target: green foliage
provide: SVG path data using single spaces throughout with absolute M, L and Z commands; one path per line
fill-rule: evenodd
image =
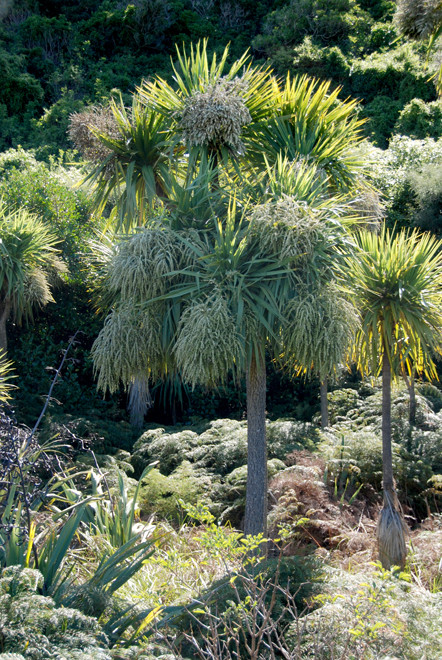
M 420 99 L 414 99 L 404 107 L 400 114 L 395 127 L 395 132 L 401 135 L 406 135 L 416 139 L 422 139 L 427 137 L 431 137 L 436 139 L 442 137 L 442 101 L 435 101 L 430 103 L 426 103 Z
M 166 517 L 170 520 L 179 520 L 182 514 L 177 502 L 181 499 L 186 503 L 195 504 L 201 497 L 210 506 L 210 510 L 223 522 L 229 521 L 235 525 L 240 525 L 244 511 L 244 500 L 247 472 L 247 426 L 245 422 L 228 419 L 219 419 L 199 427 L 181 428 L 157 428 L 146 431 L 135 444 L 131 460 L 137 474 L 144 466 L 153 461 L 158 461 L 159 465 L 149 475 L 140 491 L 140 506 L 143 512 Z M 285 468 L 283 461 L 291 451 L 307 448 L 314 448 L 320 436 L 314 426 L 293 421 L 281 420 L 267 423 L 267 434 L 269 459 L 267 465 L 269 479 Z
M 281 57 L 282 45 L 286 52 L 289 47 L 299 44 L 306 35 L 313 35 L 321 46 L 328 47 L 333 44 L 344 50 L 348 50 L 352 42 L 368 32 L 372 21 L 371 17 L 352 0 L 333 0 L 329 3 L 322 0 L 303 0 L 296 2 L 290 2 L 272 12 L 268 15 L 264 24 L 264 34 L 259 35 L 254 41 L 254 48 L 264 51 L 268 55 L 277 60 Z
M 440 236 L 442 232 L 442 223 L 441 219 L 442 209 L 442 184 L 439 165 L 428 165 L 421 168 L 421 172 L 411 172 L 408 176 L 407 183 L 413 196 L 413 204 L 415 208 L 414 219 L 414 224 L 425 231 L 429 231 Z
M 99 660 L 109 660 L 111 656 L 108 652 L 96 619 L 84 615 L 77 610 L 65 607 L 57 608 L 51 598 L 39 595 L 43 579 L 40 573 L 35 570 L 15 566 L 2 570 L 0 581 L 1 598 L 0 602 L 1 618 L 0 631 L 1 647 L 3 651 L 20 654 L 32 660 L 39 660 L 56 656 L 66 658 L 66 660 L 84 660 L 93 657 Z
M 25 64 L 24 57 L 6 53 L 4 50 L 0 50 L 0 82 L 1 88 L 0 103 L 5 105 L 8 116 L 24 114 L 28 117 L 35 115 L 37 109 L 43 99 L 44 93 L 42 86 L 36 78 L 25 71 Z
M 375 96 L 373 100 L 365 105 L 361 111 L 361 115 L 368 120 L 365 129 L 370 140 L 377 146 L 384 149 L 388 146 L 388 140 L 395 128 L 402 106 L 402 102 L 390 96 L 380 94 Z
M 313 654 L 316 659 L 325 660 L 347 653 L 356 658 L 373 659 L 381 656 L 388 657 L 392 655 L 405 660 L 436 656 L 440 653 L 440 642 L 437 631 L 440 621 L 440 594 L 432 595 L 423 589 L 410 583 L 409 576 L 404 572 L 399 573 L 396 568 L 386 572 L 377 566 L 375 572 L 344 573 L 335 569 L 327 569 L 326 593 L 318 597 L 316 603 L 323 605 L 292 625 L 292 643 L 300 658 Z
M 118 470 L 117 481 L 117 488 L 115 494 L 106 499 L 106 495 L 111 495 L 105 492 L 101 484 L 105 479 L 104 475 L 91 471 L 91 477 L 92 487 L 91 492 L 93 496 L 97 496 L 97 500 L 87 506 L 93 528 L 97 534 L 109 541 L 113 548 L 118 548 L 124 545 L 136 535 L 134 524 L 140 509 L 138 498 L 143 481 L 151 472 L 153 466 L 148 466 L 141 475 L 130 499 L 120 470 Z M 149 481 L 153 478 L 151 474 Z
M 419 97 L 429 101 L 434 99 L 434 91 L 427 81 L 428 75 L 424 72 L 417 51 L 409 45 L 398 47 L 394 50 L 383 53 L 376 53 L 363 60 L 355 61 L 353 65 L 352 78 L 352 90 L 355 95 L 362 95 L 365 101 L 369 102 L 379 95 L 383 95 L 398 99 L 404 103 L 411 101 L 414 97 Z
M 303 74 L 322 79 L 330 79 L 339 84 L 344 83 L 348 78 L 350 71 L 350 66 L 348 60 L 342 52 L 339 47 L 335 46 L 322 48 L 318 45 L 313 43 L 311 37 L 307 36 L 300 45 L 293 49 L 294 56 L 293 61 L 293 66 L 297 73 Z
M 216 479 L 206 471 L 195 467 L 188 461 L 184 460 L 169 476 L 163 476 L 158 469 L 153 469 L 141 489 L 139 499 L 140 510 L 143 514 L 154 515 L 178 523 L 183 516 L 182 503 L 194 505 L 201 499 L 210 505 L 210 493 L 216 485 Z
M 415 217 L 417 209 L 416 196 L 411 187 L 410 182 L 428 167 L 431 181 L 432 165 L 436 173 L 437 165 L 442 163 L 442 140 L 435 140 L 431 138 L 416 140 L 403 136 L 394 136 L 390 142 L 389 147 L 386 151 L 372 150 L 368 155 L 373 164 L 373 176 L 375 184 L 382 192 L 385 202 L 387 222 L 390 227 L 411 227 L 416 224 Z M 433 185 L 437 191 L 437 175 Z M 425 211 L 425 202 L 420 210 Z
M 367 232 L 360 233 L 356 239 L 360 250 L 357 261 L 348 260 L 350 284 L 361 315 L 362 324 L 356 340 L 358 361 L 362 368 L 369 365 L 374 374 L 379 374 L 384 354 L 388 359 L 394 375 L 398 376 L 402 371 L 411 373 L 412 368 L 430 377 L 435 375 L 432 357 L 439 349 L 440 334 L 440 297 L 439 280 L 442 276 L 442 266 L 439 255 L 439 242 L 429 234 L 400 232 L 395 237 L 385 226 L 378 235 Z
M 32 319 L 33 309 L 38 306 L 42 307 L 53 300 L 51 286 L 59 274 L 65 272 L 65 267 L 58 257 L 56 246 L 58 242 L 57 236 L 50 231 L 49 227 L 35 216 L 23 209 L 8 213 L 5 203 L 0 201 L 0 232 L 1 238 L 0 251 L 1 255 L 0 284 L 2 310 L 9 304 L 14 317 L 20 323 L 24 317 Z
M 0 351 L 0 404 L 4 404 L 9 402 L 11 398 L 11 392 L 15 387 L 11 380 L 16 376 L 10 372 L 13 370 L 13 363 L 7 360 L 6 355 L 3 351 Z
M 75 168 L 66 168 L 53 159 L 49 165 L 36 161 L 31 153 L 19 149 L 7 152 L 3 157 L 1 166 L 5 174 L 0 185 L 0 192 L 6 205 L 11 208 L 25 208 L 51 226 L 52 230 L 62 242 L 62 252 L 73 272 L 73 276 L 78 278 L 79 260 L 79 248 L 84 248 L 88 236 L 92 231 L 92 225 L 89 220 L 90 202 L 84 191 L 74 190 L 74 184 L 79 181 L 80 175 Z
M 370 499 L 373 495 L 372 488 L 381 489 L 382 473 L 381 411 L 382 404 L 380 391 L 362 398 L 355 389 L 341 389 L 328 394 L 331 427 L 325 432 L 320 433 L 323 440 L 319 447 L 319 451 L 326 461 L 326 478 L 339 491 L 345 487 L 350 495 L 362 484 L 362 493 Z M 429 395 L 429 400 L 439 401 L 440 393 L 433 385 L 417 385 L 417 403 L 416 426 L 410 426 L 408 422 L 409 404 L 408 391 L 403 388 L 394 390 L 392 402 L 393 467 L 400 499 L 412 507 L 417 516 L 427 516 L 427 509 L 424 500 L 432 474 L 441 472 L 440 453 L 441 449 L 440 416 L 432 411 L 427 398 L 423 398 L 422 394 Z

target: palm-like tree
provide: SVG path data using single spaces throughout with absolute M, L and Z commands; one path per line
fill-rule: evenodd
M 24 209 L 8 212 L 4 204 L 0 202 L 0 347 L 6 354 L 7 346 L 6 324 L 11 314 L 18 323 L 25 319 L 32 319 L 33 310 L 37 307 L 41 307 L 52 301 L 51 285 L 59 274 L 66 271 L 64 264 L 60 261 L 56 247 L 59 240 L 46 225 Z
M 268 116 L 274 93 L 274 84 L 269 69 L 252 67 L 247 52 L 228 68 L 226 64 L 230 48 L 226 47 L 220 59 L 214 53 L 210 60 L 207 49 L 207 39 L 190 48 L 190 55 L 183 46 L 182 52 L 177 48 L 177 63 L 172 65 L 174 86 L 159 77 L 143 82 L 138 92 L 141 101 L 168 119 L 178 142 L 184 143 L 190 155 L 189 163 L 192 167 L 200 158 L 211 159 L 226 165 L 230 162 L 237 162 L 244 154 L 243 132 L 248 125 L 255 125 Z
M 245 526 L 247 533 L 259 533 L 266 529 L 265 347 L 279 354 L 284 307 L 296 294 L 301 283 L 330 277 L 330 256 L 340 224 L 326 222 L 341 201 L 322 199 L 335 190 L 348 188 L 356 179 L 351 170 L 361 167 L 351 150 L 358 143 L 360 123 L 354 118 L 354 103 L 341 103 L 328 87 L 287 81 L 285 87 L 265 70 L 252 68 L 245 56 L 226 69 L 227 49 L 218 63 L 214 56 L 210 62 L 205 43 L 178 55 L 174 87 L 160 79 L 142 85 L 137 94 L 148 113 L 161 115 L 169 129 L 167 154 L 178 176 L 168 181 L 167 198 L 163 215 L 145 222 L 145 228 L 122 242 L 109 264 L 108 289 L 113 298 L 112 310 L 94 346 L 94 359 L 101 387 L 112 389 L 148 374 L 151 378 L 180 370 L 189 381 L 210 384 L 221 381 L 229 369 L 247 374 L 247 388 L 249 464 Z M 223 195 L 237 196 L 244 187 L 258 205 L 253 212 L 234 214 L 237 204 L 232 202 L 229 213 L 223 212 Z M 104 143 L 118 156 L 110 139 Z M 189 151 L 189 162 L 182 161 L 185 150 Z
M 286 322 L 285 313 L 290 304 L 296 309 L 295 300 L 309 281 L 319 282 L 330 277 L 331 256 L 344 231 L 337 221 L 327 222 L 327 211 L 310 208 L 290 196 L 252 208 L 248 214 L 238 210 L 233 200 L 226 218 L 215 219 L 213 228 L 197 231 L 193 228 L 170 226 L 177 219 L 167 214 L 122 243 L 116 256 L 109 263 L 108 287 L 114 298 L 114 307 L 93 347 L 93 356 L 101 388 L 115 389 L 121 382 L 128 384 L 135 373 L 149 373 L 153 378 L 178 369 L 186 381 L 211 386 L 223 381 L 229 373 L 247 374 L 248 471 L 245 532 L 255 534 L 265 531 L 267 494 L 265 422 L 266 388 L 265 349 L 277 357 L 281 351 L 281 332 Z M 289 325 L 283 334 L 295 345 Z
M 358 119 L 355 113 L 357 102 L 348 100 L 343 102 L 338 99 L 340 88 L 330 91 L 330 82 L 318 82 L 305 76 L 292 78 L 288 75 L 284 82 L 273 79 L 272 105 L 268 112 L 267 117 L 253 125 L 246 126 L 244 139 L 248 160 L 254 171 L 259 173 L 268 161 L 272 166 L 282 154 L 290 161 L 317 167 L 317 179 L 324 181 L 332 192 L 348 190 L 355 187 L 364 165 L 356 153 L 355 146 L 362 140 L 361 129 L 363 121 Z
M 171 165 L 171 136 L 168 123 L 164 116 L 140 103 L 138 97 L 134 95 L 132 107 L 129 111 L 121 101 L 112 100 L 107 109 L 94 109 L 75 114 L 71 117 L 70 134 L 75 146 L 95 165 L 83 182 L 91 184 L 95 190 L 95 208 L 100 214 L 108 202 L 114 203 L 113 215 L 117 228 L 129 229 L 134 225 L 142 226 L 146 219 L 148 210 L 153 208 L 155 200 L 165 196 Z
M 442 341 L 442 242 L 427 234 L 401 232 L 396 235 L 384 227 L 379 234 L 363 232 L 357 238 L 358 252 L 356 258 L 348 261 L 348 271 L 351 287 L 363 323 L 356 339 L 356 349 L 361 369 L 370 366 L 374 373 L 382 373 L 383 401 L 382 406 L 383 478 L 384 504 L 378 527 L 378 537 L 380 558 L 384 566 L 403 565 L 406 554 L 404 534 L 404 524 L 399 511 L 393 475 L 391 439 L 391 377 L 399 377 L 404 373 L 423 373 L 430 379 L 436 377 L 433 355 L 441 351 Z
M 353 304 L 338 287 L 334 281 L 318 289 L 310 289 L 300 290 L 296 304 L 292 303 L 286 314 L 288 318 L 287 339 L 283 337 L 285 348 L 283 359 L 285 364 L 298 375 L 302 373 L 308 376 L 317 376 L 320 382 L 321 427 L 325 428 L 329 426 L 327 396 L 328 382 L 334 375 L 337 369 L 346 359 L 359 324 L 358 312 Z

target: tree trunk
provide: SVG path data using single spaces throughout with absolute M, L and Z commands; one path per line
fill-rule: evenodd
M 417 408 L 415 387 L 414 370 L 411 374 L 409 382 L 409 419 L 410 425 L 415 425 L 416 419 L 416 412 Z
M 267 532 L 267 455 L 265 419 L 266 411 L 266 373 L 264 357 L 258 362 L 254 355 L 247 374 L 247 405 L 248 439 L 247 482 L 245 519 L 244 530 L 246 535 L 256 535 L 261 533 L 265 536 Z
M 145 416 L 147 412 L 152 405 L 152 400 L 150 394 L 148 380 L 144 375 L 139 375 L 134 378 L 129 389 L 129 403 L 128 407 L 130 416 L 130 422 L 133 427 L 138 429 L 142 428 Z
M 406 527 L 400 512 L 393 475 L 391 432 L 391 366 L 385 349 L 384 349 L 382 373 L 382 436 L 383 458 L 383 496 L 384 504 L 379 518 L 377 531 L 379 555 L 382 566 L 387 569 L 395 565 L 403 567 L 405 563 L 406 555 L 405 533 Z
M 328 393 L 327 380 L 326 376 L 322 382 L 321 380 L 320 389 L 320 393 L 321 415 L 321 429 L 326 429 L 329 425 L 328 406 L 327 395 Z
M 10 314 L 11 308 L 11 302 L 8 298 L 0 303 L 0 350 L 3 350 L 6 355 L 7 349 L 7 337 L 6 324 Z
M 383 462 L 383 488 L 384 492 L 393 492 L 394 488 L 392 456 L 391 433 L 391 366 L 386 351 L 384 351 L 382 373 L 382 440 Z

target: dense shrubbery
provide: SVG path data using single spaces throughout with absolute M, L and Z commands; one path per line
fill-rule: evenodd
M 416 98 L 431 102 L 436 96 L 415 47 L 396 46 L 398 35 L 392 19 L 397 4 L 389 0 L 370 2 L 363 0 L 305 0 L 281 4 L 272 0 L 229 2 L 203 2 L 199 0 L 138 0 L 123 2 L 115 0 L 82 1 L 74 13 L 68 2 L 36 3 L 29 0 L 21 6 L 11 2 L 5 9 L 0 37 L 0 116 L 3 122 L 0 149 L 21 145 L 41 149 L 42 155 L 54 154 L 68 146 L 65 133 L 68 114 L 82 106 L 108 99 L 113 89 L 118 88 L 126 95 L 144 78 L 153 74 L 168 75 L 170 71 L 169 53 L 174 55 L 174 43 L 189 43 L 203 37 L 210 37 L 213 41 L 212 48 L 219 49 L 231 41 L 231 53 L 236 58 L 252 43 L 256 56 L 268 59 L 278 72 L 284 74 L 287 69 L 327 78 L 344 86 L 344 94 L 357 96 L 366 107 L 365 116 L 371 119 L 367 131 L 383 148 L 405 104 Z M 386 104 L 387 97 L 394 103 Z
M 88 660 L 92 657 L 97 660 L 110 660 L 110 656 L 103 646 L 103 641 L 100 628 L 96 619 L 86 616 L 77 610 L 69 608 L 57 608 L 53 600 L 39 594 L 44 578 L 38 571 L 15 566 L 4 569 L 0 578 L 0 644 L 2 651 L 20 654 L 32 660 L 42 660 L 43 658 L 62 657 L 68 660 Z

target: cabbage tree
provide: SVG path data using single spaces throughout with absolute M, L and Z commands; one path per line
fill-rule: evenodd
M 214 218 L 212 227 L 203 232 L 190 228 L 170 228 L 171 216 L 167 214 L 123 241 L 108 266 L 107 288 L 114 301 L 112 309 L 93 347 L 93 358 L 101 389 L 115 390 L 121 382 L 128 385 L 135 374 L 148 373 L 153 380 L 177 369 L 189 384 L 218 385 L 232 372 L 238 376 L 246 374 L 248 431 L 248 473 L 245 528 L 246 533 L 256 534 L 265 531 L 267 494 L 265 421 L 266 391 L 265 352 L 278 357 L 283 349 L 282 338 L 294 345 L 297 338 L 291 336 L 290 321 L 296 312 L 297 302 L 307 283 L 329 281 L 333 259 L 339 259 L 334 247 L 341 243 L 344 231 L 339 222 L 328 220 L 330 209 L 314 209 L 289 196 L 241 211 L 233 201 L 226 218 Z
M 385 567 L 404 564 L 406 555 L 405 528 L 397 497 L 392 463 L 391 424 L 391 381 L 405 373 L 412 374 L 414 370 L 430 379 L 436 378 L 436 373 L 433 358 L 442 348 L 442 242 L 428 234 L 420 234 L 416 231 L 395 234 L 384 227 L 379 234 L 363 232 L 357 236 L 358 252 L 355 259 L 349 259 L 347 264 L 351 285 L 351 290 L 361 316 L 361 326 L 356 338 L 356 350 L 361 369 L 370 367 L 374 374 L 382 374 L 382 393 L 383 493 L 384 503 L 378 525 L 378 538 L 380 559 Z
M 362 166 L 353 149 L 360 139 L 360 122 L 354 117 L 355 103 L 340 102 L 328 86 L 306 81 L 279 81 L 266 70 L 251 67 L 246 55 L 227 68 L 227 49 L 219 60 L 208 58 L 206 43 L 179 53 L 172 85 L 159 78 L 143 84 L 136 95 L 147 113 L 165 118 L 158 152 L 170 159 L 171 172 L 163 198 L 163 213 L 143 217 L 144 228 L 123 239 L 108 267 L 107 287 L 112 300 L 110 313 L 92 351 L 100 387 L 112 389 L 147 375 L 153 380 L 179 370 L 187 380 L 211 385 L 223 380 L 229 370 L 247 376 L 249 460 L 245 531 L 252 534 L 266 530 L 265 350 L 279 356 L 283 350 L 281 332 L 289 306 L 301 288 L 331 277 L 330 258 L 342 229 L 333 210 L 343 201 L 326 198 L 337 190 L 349 190 L 357 181 Z M 237 197 L 246 190 L 255 204 L 245 212 L 246 200 L 240 204 Z M 120 182 L 126 191 L 138 166 L 134 165 Z M 233 198 L 228 214 L 218 202 L 224 195 Z M 95 130 L 95 134 L 118 157 L 113 145 Z M 147 193 L 141 193 L 139 200 L 147 200 Z
M 316 376 L 320 380 L 321 427 L 325 428 L 329 426 L 327 396 L 328 382 L 335 374 L 338 368 L 345 362 L 359 324 L 359 318 L 357 310 L 353 303 L 344 295 L 335 282 L 331 282 L 317 289 L 309 287 L 300 289 L 295 308 L 289 316 L 288 334 L 285 344 L 284 363 L 298 374 L 302 373 L 308 376 Z
M 6 323 L 11 316 L 17 323 L 32 318 L 34 310 L 53 301 L 51 289 L 59 274 L 67 270 L 59 258 L 59 252 L 56 247 L 59 240 L 44 223 L 24 209 L 9 212 L 3 203 L 0 203 L 0 347 L 6 354 L 7 346 L 7 336 Z

